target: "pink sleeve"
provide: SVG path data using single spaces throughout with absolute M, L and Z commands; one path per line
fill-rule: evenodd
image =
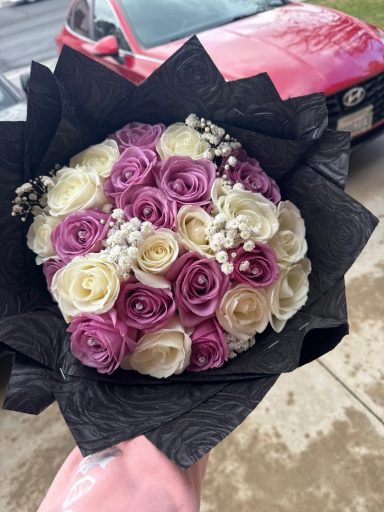
M 77 447 L 72 451 L 57 474 L 38 512 L 88 512 L 92 511 L 115 512 L 199 512 L 201 488 L 208 457 L 204 457 L 185 471 L 179 468 L 142 435 L 132 440 L 126 441 L 96 454 L 83 458 Z

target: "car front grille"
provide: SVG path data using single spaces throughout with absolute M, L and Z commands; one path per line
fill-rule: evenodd
M 373 105 L 373 125 L 384 118 L 384 72 L 366 81 L 354 85 L 348 88 L 326 97 L 330 128 L 336 128 L 338 119 L 343 116 L 359 110 L 369 105 Z M 356 106 L 352 107 L 347 107 L 343 105 L 342 98 L 345 93 L 354 86 L 360 86 L 364 88 L 366 92 L 366 96 L 362 102 Z

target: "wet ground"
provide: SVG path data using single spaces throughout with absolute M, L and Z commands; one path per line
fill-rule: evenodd
M 354 152 L 347 191 L 374 212 L 382 220 L 368 245 L 347 276 L 351 333 L 335 350 L 321 359 L 290 374 L 282 376 L 261 404 L 240 427 L 212 452 L 207 474 L 201 512 L 356 512 L 382 512 L 384 508 L 384 337 L 384 141 L 383 137 Z M 35 512 L 56 471 L 73 446 L 73 441 L 56 407 L 52 406 L 39 417 L 24 416 L 9 412 L 0 412 L 0 512 Z
M 358 150 L 353 154 L 347 191 L 379 217 L 381 222 L 361 256 L 347 275 L 347 291 L 350 320 L 350 335 L 333 351 L 320 360 L 281 377 L 261 404 L 239 428 L 213 451 L 205 483 L 202 512 L 230 512 L 235 511 L 243 512 L 383 512 L 384 506 L 384 252 L 384 137 Z

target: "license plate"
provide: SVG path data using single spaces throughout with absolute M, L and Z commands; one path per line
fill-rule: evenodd
M 362 109 L 346 116 L 342 117 L 338 120 L 337 127 L 338 130 L 347 131 L 351 132 L 352 138 L 367 131 L 372 127 L 373 121 L 373 105 L 370 105 Z

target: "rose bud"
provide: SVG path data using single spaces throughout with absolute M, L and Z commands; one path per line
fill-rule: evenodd
M 121 129 L 109 136 L 116 141 L 121 152 L 125 149 L 132 146 L 143 149 L 149 149 L 154 151 L 157 143 L 161 135 L 165 129 L 165 125 L 161 124 L 162 123 L 152 125 L 138 122 L 133 122 L 128 124 Z
M 117 316 L 117 312 L 113 309 L 101 315 L 89 314 L 82 314 L 74 318 L 66 331 L 71 332 L 71 349 L 74 356 L 80 360 L 84 365 L 96 368 L 99 373 L 105 373 L 110 374 L 118 368 L 124 357 L 135 349 L 138 331 L 134 329 L 129 329 Z
M 211 198 L 211 191 L 216 175 L 216 170 L 214 165 L 210 160 L 204 159 L 194 160 L 189 157 L 174 156 L 163 161 L 161 165 L 155 170 L 156 180 L 158 186 L 170 200 L 176 201 L 179 207 L 183 205 L 205 206 L 210 204 Z
M 74 212 L 66 217 L 54 230 L 51 237 L 54 246 L 60 259 L 67 263 L 77 256 L 83 256 L 91 252 L 96 253 L 102 249 L 102 241 L 106 238 L 109 227 L 109 215 L 97 209 Z
M 123 191 L 135 185 L 154 185 L 154 178 L 151 171 L 157 162 L 157 155 L 153 151 L 146 149 L 142 149 L 134 147 L 128 147 L 122 154 L 117 162 L 113 165 L 110 176 L 105 180 L 104 187 L 104 193 L 118 204 L 118 198 Z
M 128 326 L 148 332 L 155 331 L 164 326 L 175 314 L 176 308 L 171 290 L 163 288 L 153 288 L 136 281 L 129 281 L 122 285 L 116 304 L 116 308 L 120 319 Z
M 203 320 L 214 316 L 221 299 L 229 286 L 229 278 L 221 272 L 220 265 L 213 259 L 209 259 L 197 253 L 188 252 L 176 260 L 167 274 L 167 278 L 172 282 L 175 298 L 178 308 L 181 321 L 184 326 L 188 327 L 192 327 L 198 324 Z
M 191 335 L 192 343 L 192 348 L 190 364 L 187 370 L 194 371 L 203 371 L 212 368 L 217 368 L 223 365 L 226 360 L 227 362 L 229 353 L 228 346 L 223 330 L 215 318 L 210 318 L 197 326 Z

